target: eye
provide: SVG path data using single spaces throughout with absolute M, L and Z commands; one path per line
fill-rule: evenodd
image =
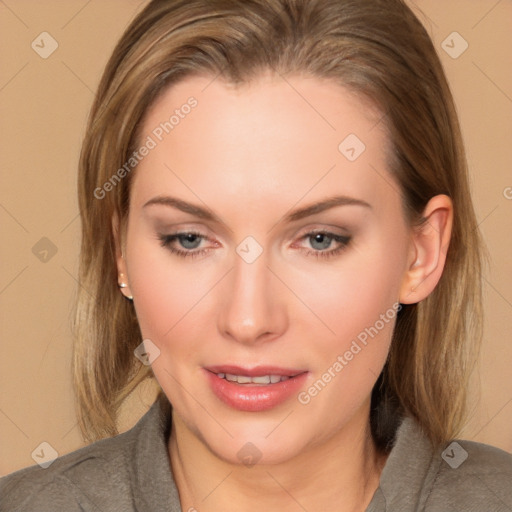
M 313 250 L 302 248 L 308 256 L 312 256 L 318 258 L 328 258 L 336 256 L 346 249 L 351 240 L 350 236 L 341 235 L 327 231 L 318 230 L 309 232 L 302 236 L 300 240 L 308 240 L 313 248 Z M 194 258 L 205 254 L 212 248 L 206 248 L 198 249 L 202 240 L 209 240 L 206 236 L 194 231 L 188 231 L 169 234 L 163 234 L 157 235 L 162 247 L 166 248 L 172 253 L 183 258 Z M 338 245 L 334 249 L 326 250 L 333 245 L 333 241 Z M 176 247 L 177 242 L 181 247 Z
M 196 249 L 199 245 L 200 242 L 202 238 L 201 235 L 199 235 L 195 233 L 186 233 L 188 234 L 183 234 L 177 235 L 176 239 L 187 249 Z
M 338 255 L 347 248 L 351 240 L 350 236 L 341 235 L 327 231 L 318 230 L 307 233 L 299 239 L 303 240 L 307 239 L 314 250 L 305 249 L 307 255 L 319 258 L 329 258 Z M 334 241 L 338 246 L 328 251 L 324 250 L 332 246 Z
M 207 240 L 207 237 L 197 232 L 187 231 L 189 232 L 180 232 L 167 235 L 159 235 L 158 238 L 160 241 L 162 247 L 166 247 L 170 252 L 184 258 L 188 256 L 193 258 L 205 254 L 209 250 L 204 248 L 196 251 L 192 251 L 200 245 L 201 240 Z M 175 246 L 175 242 L 179 242 L 184 249 Z
M 316 233 L 308 236 L 308 241 L 310 241 L 314 249 L 325 250 L 323 249 L 328 249 L 332 242 L 333 238 L 325 233 Z

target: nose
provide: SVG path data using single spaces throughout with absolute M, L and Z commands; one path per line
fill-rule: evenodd
M 225 280 L 222 288 L 223 300 L 219 300 L 220 306 L 218 321 L 218 327 L 222 335 L 243 344 L 254 344 L 274 340 L 283 334 L 287 327 L 287 318 L 285 302 L 285 292 L 283 284 L 276 277 L 270 269 L 266 251 L 250 264 L 237 254 L 235 258 L 234 267 Z

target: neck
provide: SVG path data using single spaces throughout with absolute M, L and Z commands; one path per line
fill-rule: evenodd
M 232 512 L 242 510 L 250 512 L 260 512 L 262 508 L 284 512 L 301 510 L 335 510 L 339 512 L 364 512 L 379 484 L 380 475 L 387 456 L 378 452 L 370 434 L 369 407 L 365 407 L 352 421 L 326 442 L 310 447 L 282 464 L 246 466 L 227 462 L 217 456 L 173 413 L 172 429 L 169 441 L 169 452 L 173 474 L 179 492 L 182 510 L 197 510 L 201 512 Z

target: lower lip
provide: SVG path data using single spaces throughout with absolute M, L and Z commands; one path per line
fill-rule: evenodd
M 211 388 L 217 397 L 226 404 L 233 408 L 241 411 L 256 412 L 268 410 L 273 408 L 279 405 L 298 392 L 306 380 L 307 372 L 274 384 L 260 385 L 240 384 L 228 381 L 224 378 L 220 378 L 213 372 L 205 370 L 210 383 Z

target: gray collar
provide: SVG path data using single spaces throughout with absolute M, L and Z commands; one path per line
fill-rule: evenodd
M 152 512 L 156 510 L 164 512 L 181 512 L 179 496 L 172 474 L 168 452 L 167 442 L 171 425 L 171 407 L 165 395 L 161 392 L 157 399 L 150 409 L 134 428 L 136 430 L 134 452 L 134 463 L 128 464 L 131 469 L 132 488 L 137 490 L 136 495 L 133 496 L 138 512 Z
M 178 491 L 173 478 L 169 460 L 167 442 L 171 426 L 171 407 L 165 395 L 161 392 L 157 399 L 145 416 L 134 427 L 133 447 L 129 448 L 135 455 L 128 464 L 133 485 L 137 492 L 134 498 L 137 508 L 140 512 L 158 510 L 173 512 L 181 511 Z M 432 485 L 442 459 L 434 453 L 430 442 L 414 419 L 405 417 L 398 428 L 395 442 L 381 475 L 380 484 L 365 512 L 382 512 L 389 510 L 395 512 L 419 510 L 422 504 L 410 501 L 425 493 L 418 493 L 418 489 L 428 488 Z
M 432 486 L 442 460 L 440 454 L 435 450 L 417 422 L 412 417 L 405 417 L 398 428 L 395 442 L 381 474 L 379 487 L 376 491 L 368 507 L 365 512 L 382 512 L 386 511 L 401 512 L 421 510 L 424 505 L 423 501 L 428 497 L 428 493 L 422 493 L 418 491 Z M 417 504 L 414 500 L 419 500 Z

